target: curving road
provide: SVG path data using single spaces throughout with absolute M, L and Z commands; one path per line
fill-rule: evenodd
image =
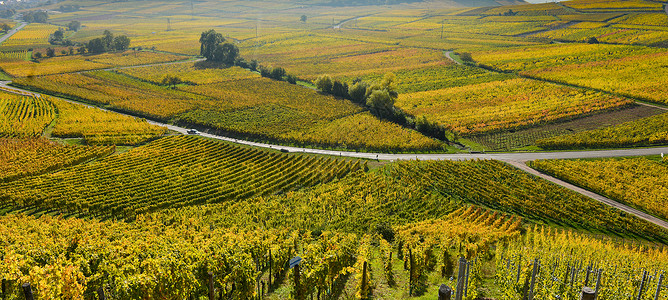
M 346 157 L 392 161 L 417 159 L 422 160 L 457 160 L 490 159 L 503 161 L 527 173 L 537 176 L 605 204 L 616 208 L 664 228 L 668 229 L 668 223 L 650 215 L 602 196 L 578 187 L 537 171 L 527 166 L 525 162 L 540 159 L 563 159 L 617 157 L 626 156 L 656 155 L 668 152 L 668 147 L 643 148 L 610 150 L 579 151 L 543 152 L 511 153 L 468 153 L 446 154 L 400 154 L 341 151 L 307 148 L 285 146 L 255 142 L 206 133 L 198 133 L 204 137 L 246 145 L 300 153 L 307 153 Z M 40 97 L 40 94 L 10 86 L 11 81 L 2 81 L 0 85 L 0 90 L 22 95 Z M 158 125 L 183 134 L 187 134 L 187 128 L 153 121 L 146 121 L 151 124 Z M 69 102 L 82 105 L 82 103 L 65 99 Z M 86 105 L 92 107 L 105 110 L 99 107 Z

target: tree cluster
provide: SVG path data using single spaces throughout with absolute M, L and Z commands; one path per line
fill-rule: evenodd
M 105 30 L 102 37 L 93 39 L 86 43 L 86 48 L 89 53 L 102 53 L 110 51 L 122 51 L 128 49 L 131 41 L 128 37 L 124 35 L 120 35 L 115 37 L 109 30 Z
M 390 5 L 404 3 L 409 3 L 418 2 L 421 0 L 332 0 L 328 3 L 323 5 L 340 7 L 343 6 L 359 6 L 380 5 Z
M 11 30 L 11 26 L 5 23 L 4 23 L 0 25 L 0 32 L 9 32 L 7 31 Z
M 261 76 L 269 78 L 280 81 L 286 81 L 292 84 L 296 84 L 298 79 L 296 76 L 287 73 L 284 68 L 280 67 L 271 67 L 259 66 L 257 69 L 260 73 Z
M 499 13 L 499 16 L 513 16 L 517 15 L 517 12 L 515 12 L 511 9 L 509 9 L 509 10 L 503 13 Z
M 62 12 L 72 12 L 80 10 L 80 5 L 61 5 L 58 10 Z
M 46 23 L 48 20 L 48 13 L 45 11 L 29 11 L 24 13 L 23 14 L 23 19 L 25 22 L 32 23 Z
M 222 63 L 229 65 L 234 65 L 239 55 L 239 50 L 237 46 L 232 43 L 226 42 L 225 38 L 219 33 L 212 29 L 202 33 L 199 41 L 201 44 L 200 55 L 204 56 L 208 61 Z
M 393 105 L 398 97 L 398 93 L 396 90 L 396 76 L 392 73 L 387 73 L 380 82 L 370 82 L 364 81 L 358 78 L 350 85 L 344 82 L 333 79 L 328 75 L 322 75 L 316 79 L 315 84 L 318 90 L 324 93 L 347 99 L 360 104 L 368 108 L 370 112 L 377 116 L 397 123 L 403 126 L 409 127 L 429 136 L 440 139 L 447 140 L 445 136 L 446 132 L 445 128 L 435 123 L 431 123 L 424 117 L 415 119 Z
M 74 20 L 74 21 L 69 22 L 67 26 L 68 30 L 73 31 L 78 31 L 81 27 L 81 23 L 78 21 Z
M 13 9 L 8 9 L 4 10 L 0 10 L 0 18 L 11 18 L 17 12 Z
M 183 80 L 178 77 L 174 75 L 167 75 L 163 78 L 162 83 L 162 84 L 172 88 L 173 89 L 175 89 L 177 85 L 183 83 Z

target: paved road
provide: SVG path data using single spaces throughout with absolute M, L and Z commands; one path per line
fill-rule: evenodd
M 564 187 L 600 202 L 607 205 L 611 206 L 638 217 L 639 218 L 655 224 L 664 228 L 668 229 L 668 222 L 665 221 L 643 212 L 617 202 L 613 200 L 579 187 L 540 172 L 529 167 L 526 162 L 516 161 L 505 161 L 508 163 L 528 173 L 539 177 Z
M 0 37 L 0 44 L 16 33 L 28 24 L 29 23 L 21 22 L 21 24 L 17 27 L 11 30 L 6 34 L 4 36 Z
M 517 153 L 484 153 L 432 154 L 401 154 L 379 153 L 355 152 L 293 147 L 254 142 L 205 133 L 200 133 L 201 136 L 245 145 L 282 150 L 286 150 L 290 152 L 318 154 L 369 159 L 387 160 L 391 161 L 416 159 L 423 160 L 456 160 L 489 159 L 504 161 L 526 172 L 550 181 L 561 186 L 579 193 L 610 206 L 617 208 L 662 227 L 668 229 L 668 223 L 652 216 L 602 196 L 583 189 L 532 169 L 526 165 L 526 161 L 541 159 L 557 159 L 592 158 L 649 155 L 668 153 L 668 147 L 609 150 L 583 151 L 539 152 Z M 8 86 L 12 82 L 3 80 L 0 84 L 0 89 L 22 95 L 41 96 L 37 93 Z M 180 133 L 187 134 L 187 128 L 151 121 L 147 122 L 161 126 Z M 81 104 L 82 103 L 66 100 L 73 103 Z
M 459 65 L 462 65 L 462 63 L 456 60 L 451 56 L 453 53 L 453 51 L 446 51 L 445 56 L 450 60 Z

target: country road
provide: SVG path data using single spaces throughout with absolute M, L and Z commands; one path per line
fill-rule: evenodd
M 340 151 L 286 146 L 255 142 L 206 133 L 199 133 L 199 136 L 245 145 L 299 153 L 304 153 L 368 159 L 384 160 L 388 161 L 417 159 L 418 160 L 463 160 L 486 159 L 503 161 L 527 173 L 537 176 L 574 191 L 605 204 L 616 208 L 662 227 L 668 229 L 668 223 L 657 218 L 592 192 L 588 191 L 532 169 L 525 162 L 540 159 L 560 159 L 593 158 L 650 155 L 657 155 L 663 153 L 668 153 L 668 147 L 643 148 L 610 150 L 579 151 L 541 152 L 513 153 L 467 153 L 445 154 L 402 154 Z M 7 85 L 12 81 L 1 81 L 0 90 L 17 94 L 40 97 L 40 94 Z M 147 120 L 148 123 L 164 127 L 186 135 L 188 128 Z M 104 108 L 84 104 L 75 101 L 64 99 L 69 102 L 105 110 Z

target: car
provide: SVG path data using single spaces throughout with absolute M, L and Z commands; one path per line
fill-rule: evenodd
M 195 135 L 200 133 L 197 130 L 193 129 L 188 129 L 187 132 L 187 134 L 190 134 Z

